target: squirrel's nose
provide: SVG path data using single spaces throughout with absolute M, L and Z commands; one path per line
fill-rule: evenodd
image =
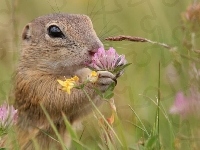
M 89 50 L 89 54 L 91 55 L 95 55 L 93 54 L 97 52 L 99 48 L 104 47 L 101 41 L 99 41 L 94 43 L 93 43 L 90 49 Z

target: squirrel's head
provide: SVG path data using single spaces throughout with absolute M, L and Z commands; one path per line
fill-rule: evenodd
M 49 14 L 51 15 L 42 16 L 37 18 L 25 26 L 22 35 L 22 49 L 20 58 L 20 62 L 22 65 L 24 67 L 37 69 L 45 71 L 52 71 L 51 73 L 65 74 L 66 71 L 73 71 L 84 66 L 86 62 L 90 61 L 92 56 L 99 48 L 104 46 L 103 45 L 97 36 L 93 28 L 92 22 L 89 17 L 85 15 L 67 14 Z

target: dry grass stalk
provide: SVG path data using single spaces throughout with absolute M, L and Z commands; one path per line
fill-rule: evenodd
M 168 49 L 172 49 L 172 47 L 164 43 L 160 43 L 158 42 L 152 41 L 148 39 L 140 37 L 128 36 L 124 35 L 120 35 L 118 36 L 105 38 L 105 40 L 112 41 L 122 41 L 127 40 L 125 41 L 140 42 L 148 42 L 149 43 L 158 45 Z

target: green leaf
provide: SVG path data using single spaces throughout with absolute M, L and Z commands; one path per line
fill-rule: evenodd
M 113 83 L 115 82 L 111 83 L 106 91 L 113 91 L 115 87 L 115 83 Z
M 133 63 L 129 63 L 125 64 L 126 65 L 116 67 L 114 71 L 112 72 L 117 73 L 124 69 L 128 66 L 132 64 Z
M 114 95 L 115 94 L 111 91 L 106 91 L 106 92 L 103 97 L 105 99 L 111 99 Z
M 110 84 L 108 88 L 103 94 L 103 98 L 105 99 L 109 99 L 113 97 L 114 95 L 113 91 L 115 87 L 115 83 L 111 83 L 113 84 Z
M 100 96 L 102 97 L 100 98 L 108 99 L 112 98 L 114 95 L 113 91 L 115 87 L 115 83 L 111 83 L 113 84 L 110 84 L 107 90 L 103 93 L 98 89 L 96 88 L 94 88 L 95 92 Z
M 103 98 L 103 93 L 99 90 L 100 89 L 94 88 L 95 92 L 102 98 Z

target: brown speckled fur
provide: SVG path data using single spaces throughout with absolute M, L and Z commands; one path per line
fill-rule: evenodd
M 84 15 L 60 14 L 51 14 L 37 18 L 27 25 L 24 29 L 22 36 L 22 47 L 18 67 L 16 71 L 15 82 L 15 106 L 18 110 L 19 116 L 16 128 L 17 130 L 18 142 L 21 149 L 31 150 L 35 149 L 32 140 L 33 138 L 38 144 L 39 148 L 43 150 L 56 149 L 61 149 L 60 144 L 53 140 L 42 132 L 41 130 L 47 133 L 57 139 L 39 104 L 42 104 L 46 109 L 65 143 L 69 148 L 70 142 L 61 113 L 62 112 L 66 115 L 68 119 L 72 124 L 90 112 L 92 107 L 83 91 L 77 89 L 73 89 L 70 95 L 67 93 L 61 90 L 61 86 L 58 84 L 57 79 L 64 79 L 64 77 L 69 78 L 77 74 L 82 82 L 90 71 L 84 67 L 85 62 L 91 60 L 91 52 L 96 52 L 98 48 L 103 46 L 96 34 L 88 17 Z M 104 75 L 99 77 L 98 82 L 94 85 L 88 85 L 85 89 L 92 99 L 97 105 L 100 103 L 99 97 L 91 87 L 95 86 L 103 91 L 113 82 L 112 78 L 112 74 L 108 72 L 104 72 Z M 67 37 L 64 39 L 50 37 L 47 32 L 47 28 L 52 24 L 57 25 Z

